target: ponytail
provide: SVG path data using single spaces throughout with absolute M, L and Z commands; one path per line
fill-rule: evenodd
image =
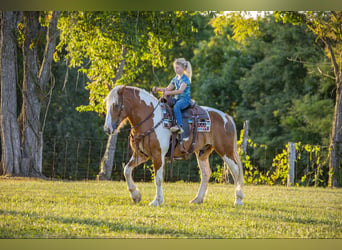
M 186 73 L 191 83 L 192 73 L 192 67 L 189 61 L 186 61 L 187 63 L 185 70 Z

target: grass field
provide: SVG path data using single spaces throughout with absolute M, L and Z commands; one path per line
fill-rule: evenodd
M 234 198 L 234 189 L 233 185 L 217 184 L 210 184 L 204 205 L 192 205 L 188 203 L 197 193 L 199 183 L 164 183 L 163 187 L 165 203 L 160 207 L 151 207 L 147 204 L 154 199 L 155 191 L 154 183 L 136 183 L 142 194 L 142 203 L 136 204 L 131 202 L 125 182 L 68 182 L 1 178 L 0 183 L 0 238 L 226 238 L 338 238 L 342 238 L 342 189 L 330 189 L 301 187 L 265 186 L 245 186 L 245 205 L 237 208 L 233 206 Z

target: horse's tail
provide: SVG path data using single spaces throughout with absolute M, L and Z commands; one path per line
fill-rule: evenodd
M 240 187 L 239 187 L 241 190 L 242 192 L 243 186 L 244 176 L 242 163 L 238 152 L 238 147 L 237 140 L 238 142 L 237 131 L 236 126 L 234 121 L 232 117 L 228 115 L 226 115 L 229 122 L 229 126 L 234 137 L 233 140 L 234 146 L 233 144 L 234 155 L 233 153 L 234 160 L 238 167 L 239 172 L 238 177 L 237 175 L 238 180 L 236 180 Z

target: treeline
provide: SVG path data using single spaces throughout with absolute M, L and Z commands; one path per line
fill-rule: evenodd
M 89 179 L 94 179 L 99 171 L 101 148 L 100 144 L 91 146 L 90 151 L 95 154 L 97 163 L 93 162 L 95 158 L 90 158 L 88 137 L 102 142 L 108 140 L 102 129 L 104 121 L 103 99 L 108 92 L 107 84 L 127 84 L 150 90 L 153 85 L 166 86 L 174 75 L 172 63 L 175 58 L 183 57 L 190 61 L 193 67 L 192 96 L 198 104 L 217 108 L 233 116 L 240 132 L 245 120 L 250 120 L 249 135 L 253 142 L 267 147 L 255 147 L 249 151 L 254 166 L 258 166 L 258 170 L 265 174 L 271 169 L 275 156 L 281 152 L 289 141 L 300 142 L 304 144 L 329 146 L 334 116 L 334 108 L 336 97 L 336 81 L 330 59 L 326 52 L 326 46 L 304 23 L 296 25 L 280 22 L 272 13 L 255 19 L 246 17 L 241 13 L 226 14 L 211 12 L 201 13 L 193 12 L 66 12 L 61 14 L 58 25 L 60 32 L 55 60 L 52 66 L 50 79 L 45 90 L 46 95 L 42 102 L 41 119 L 45 141 L 43 152 L 43 172 L 50 177 L 76 179 L 71 155 L 84 160 Z M 183 162 L 177 163 L 178 179 L 194 181 L 198 180 L 196 163 L 193 159 L 190 164 Z M 117 156 L 114 163 L 117 167 L 113 169 L 112 179 L 120 179 L 120 164 L 116 160 L 122 161 L 121 152 L 126 152 L 127 144 L 119 143 L 116 148 Z M 85 138 L 87 146 L 73 146 L 66 149 L 66 142 L 74 138 Z M 213 156 L 211 162 L 214 172 L 223 164 L 219 159 Z M 151 167 L 147 165 L 139 170 L 144 176 L 148 171 L 152 179 Z M 329 161 L 325 160 L 323 168 L 328 172 Z M 336 175 L 337 181 L 342 184 L 341 176 Z M 306 166 L 302 165 L 299 172 L 303 172 Z M 328 183 L 326 173 L 323 185 Z M 64 169 L 58 172 L 52 169 Z M 19 54 L 18 61 L 23 60 Z M 20 94 L 20 86 L 16 90 Z M 18 104 L 23 101 L 19 97 Z M 327 152 L 325 158 L 329 157 Z
M 258 35 L 246 38 L 243 44 L 236 42 L 233 38 L 233 28 L 227 24 L 219 35 L 214 36 L 208 41 L 203 41 L 195 51 L 195 55 L 192 61 L 197 66 L 193 84 L 197 98 L 201 104 L 215 107 L 233 115 L 241 130 L 243 121 L 250 120 L 250 136 L 255 143 L 267 145 L 266 157 L 260 157 L 265 154 L 264 149 L 254 150 L 254 157 L 258 155 L 261 161 L 259 165 L 266 170 L 271 166 L 273 157 L 290 141 L 299 142 L 316 145 L 328 145 L 335 97 L 335 88 L 334 81 L 329 77 L 322 76 L 321 72 L 332 75 L 331 69 L 324 53 L 322 44 L 317 43 L 313 34 L 307 30 L 305 26 L 296 26 L 276 22 L 272 15 L 264 18 L 260 21 Z

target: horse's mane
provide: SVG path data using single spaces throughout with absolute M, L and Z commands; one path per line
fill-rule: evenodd
M 115 86 L 109 93 L 105 99 L 107 111 L 108 112 L 113 103 L 118 103 L 118 91 L 124 86 Z
M 130 89 L 137 90 L 140 96 L 141 97 L 142 97 L 141 101 L 144 101 L 148 106 L 151 103 L 153 105 L 155 105 L 158 101 L 158 99 L 150 93 L 148 92 L 144 89 L 139 88 L 135 87 L 127 87 Z M 150 103 L 148 103 L 149 101 Z
M 142 101 L 145 101 L 146 104 L 150 104 L 146 102 L 150 102 L 149 101 L 153 104 L 154 104 L 159 101 L 157 100 L 158 99 L 145 90 L 140 88 L 130 86 L 126 86 L 126 90 L 132 90 L 137 93 L 138 93 L 143 97 Z M 118 91 L 122 89 L 125 86 L 119 85 L 117 86 L 116 86 L 111 90 L 106 98 L 105 97 L 107 111 L 109 110 L 113 103 L 118 104 Z

